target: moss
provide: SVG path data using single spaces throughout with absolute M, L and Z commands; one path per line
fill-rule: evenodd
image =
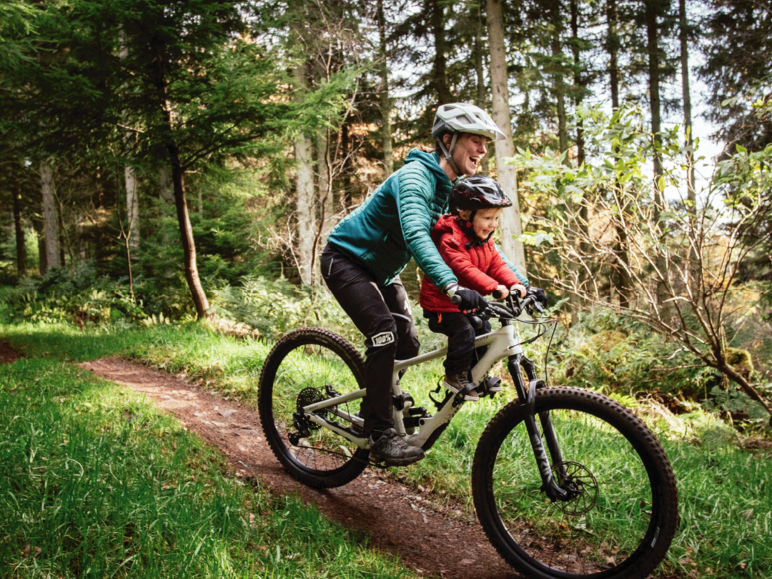
M 742 375 L 747 378 L 753 372 L 754 368 L 750 352 L 744 349 L 728 347 L 725 352 L 727 363 L 737 370 Z

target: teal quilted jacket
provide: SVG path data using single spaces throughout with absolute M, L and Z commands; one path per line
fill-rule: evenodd
M 451 283 L 457 283 L 457 278 L 444 262 L 430 236 L 430 232 L 440 216 L 448 211 L 448 197 L 453 184 L 438 163 L 439 155 L 412 149 L 407 157 L 404 166 L 393 174 L 370 195 L 363 204 L 339 223 L 329 235 L 328 242 L 360 263 L 372 274 L 378 283 L 388 286 L 400 274 L 412 256 L 423 271 L 438 288 L 444 288 Z M 511 263 L 501 254 L 508 265 L 517 271 Z

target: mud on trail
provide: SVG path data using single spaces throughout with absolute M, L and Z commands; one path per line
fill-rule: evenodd
M 369 469 L 353 482 L 337 489 L 315 490 L 298 483 L 287 474 L 273 455 L 264 437 L 256 411 L 214 395 L 188 383 L 181 376 L 174 376 L 117 357 L 78 364 L 97 375 L 144 394 L 153 400 L 157 407 L 173 414 L 189 429 L 220 449 L 241 478 L 256 478 L 275 493 L 300 497 L 305 502 L 315 504 L 324 515 L 348 528 L 364 531 L 371 537 L 374 548 L 397 554 L 403 562 L 420 574 L 459 579 L 509 579 L 519 577 L 497 554 L 477 522 L 452 516 L 453 510 L 433 503 L 430 496 L 423 496 L 413 489 L 382 477 L 378 472 Z

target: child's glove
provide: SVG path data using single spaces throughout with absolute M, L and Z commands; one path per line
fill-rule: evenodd
M 475 290 L 464 288 L 457 284 L 453 284 L 446 289 L 447 296 L 451 298 L 451 302 L 458 306 L 460 311 L 474 311 L 476 310 L 481 312 L 486 310 L 488 306 L 487 301 Z

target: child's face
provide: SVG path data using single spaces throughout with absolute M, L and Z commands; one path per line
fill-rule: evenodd
M 501 208 L 485 208 L 477 211 L 472 222 L 473 229 L 476 235 L 481 239 L 485 239 L 496 230 L 502 210 Z

